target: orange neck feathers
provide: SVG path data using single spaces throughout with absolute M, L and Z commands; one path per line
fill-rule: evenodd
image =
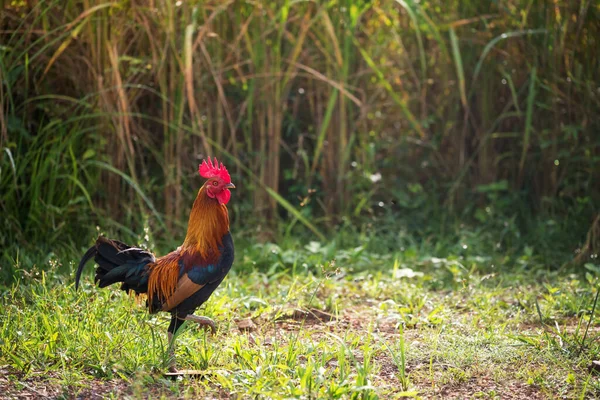
M 200 253 L 204 259 L 208 259 L 211 255 L 218 256 L 218 247 L 221 243 L 222 238 L 229 230 L 229 219 L 227 207 L 223 204 L 221 204 L 214 198 L 209 197 L 206 192 L 206 183 L 199 191 L 190 214 L 187 233 L 183 244 L 180 250 Z

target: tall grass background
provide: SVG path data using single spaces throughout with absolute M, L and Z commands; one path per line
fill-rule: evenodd
M 0 240 L 2 263 L 27 263 L 26 249 L 43 249 L 44 254 L 78 250 L 102 230 L 143 241 L 145 232 L 171 245 L 182 238 L 190 206 L 201 182 L 196 168 L 203 156 L 219 156 L 227 165 L 238 188 L 230 205 L 237 232 L 251 232 L 261 240 L 272 240 L 282 231 L 290 236 L 303 230 L 323 241 L 333 233 L 350 227 L 364 233 L 380 225 L 391 231 L 403 229 L 399 216 L 414 215 L 407 225 L 443 227 L 448 214 L 480 225 L 497 224 L 500 235 L 514 224 L 527 225 L 527 216 L 538 215 L 549 224 L 532 227 L 536 235 L 557 226 L 570 237 L 546 246 L 580 246 L 587 255 L 598 250 L 600 221 L 593 222 L 600 195 L 600 75 L 600 8 L 594 1 L 522 0 L 474 1 L 408 0 L 382 1 L 295 1 L 33 0 L 4 2 L 0 24 Z

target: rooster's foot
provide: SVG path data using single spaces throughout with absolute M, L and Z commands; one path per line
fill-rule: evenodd
M 179 372 L 178 371 L 178 369 L 175 363 L 170 363 L 168 367 L 168 372 L 173 373 Z
M 214 321 L 207 317 L 192 315 L 194 314 L 188 314 L 184 319 L 186 320 L 195 322 L 205 328 L 210 328 L 212 334 L 216 334 L 216 325 Z

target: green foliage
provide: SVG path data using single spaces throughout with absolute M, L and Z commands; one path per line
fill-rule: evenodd
M 234 226 L 253 227 L 266 238 L 301 233 L 307 228 L 320 240 L 343 225 L 369 226 L 373 217 L 385 213 L 390 219 L 410 213 L 414 221 L 438 221 L 445 232 L 459 217 L 466 225 L 508 222 L 494 233 L 516 245 L 520 235 L 536 236 L 542 229 L 534 216 L 556 222 L 552 227 L 569 233 L 561 251 L 571 251 L 580 245 L 599 203 L 598 174 L 600 167 L 597 109 L 600 105 L 596 73 L 598 64 L 598 10 L 587 1 L 556 4 L 518 0 L 471 3 L 430 1 L 267 2 L 89 2 L 40 0 L 5 4 L 0 61 L 0 224 L 9 228 L 0 232 L 2 250 L 25 246 L 48 248 L 87 244 L 100 224 L 126 237 L 134 237 L 143 226 L 145 213 L 153 214 L 149 222 L 161 245 L 181 236 L 198 181 L 194 165 L 207 154 L 218 155 L 228 163 L 239 188 L 232 203 Z

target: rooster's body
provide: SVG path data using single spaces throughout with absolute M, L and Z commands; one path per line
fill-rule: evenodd
M 230 197 L 229 188 L 234 188 L 226 169 L 217 163 L 213 166 L 209 158 L 209 163 L 204 162 L 200 167 L 200 175 L 209 179 L 200 189 L 191 211 L 187 234 L 183 244 L 176 250 L 160 258 L 145 250 L 127 245 L 115 240 L 99 237 L 94 245 L 84 255 L 79 265 L 76 275 L 77 288 L 84 265 L 93 257 L 97 265 L 95 280 L 101 288 L 120 281 L 122 290 L 128 291 L 132 290 L 137 294 L 146 294 L 148 298 L 146 303 L 150 313 L 165 311 L 171 313 L 171 321 L 168 330 L 170 340 L 185 320 L 191 320 L 215 330 L 214 324 L 210 319 L 193 315 L 194 311 L 206 301 L 223 280 L 231 268 L 234 258 L 234 245 L 229 229 L 229 219 L 226 205 Z

